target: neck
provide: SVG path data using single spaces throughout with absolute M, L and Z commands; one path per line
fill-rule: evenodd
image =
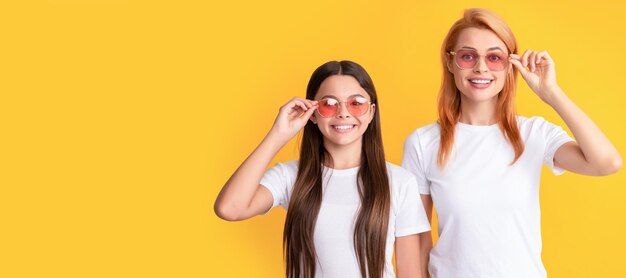
M 462 98 L 461 103 L 461 113 L 459 121 L 464 124 L 477 125 L 492 125 L 498 123 L 498 117 L 497 119 L 496 114 L 497 96 L 488 100 L 478 102 L 472 101 L 467 100 Z
M 362 145 L 362 141 L 360 140 L 349 145 L 343 145 L 339 146 L 331 144 L 324 142 L 324 145 L 329 154 L 332 158 L 332 164 L 330 160 L 323 163 L 327 167 L 339 170 L 343 169 L 347 169 L 361 166 Z

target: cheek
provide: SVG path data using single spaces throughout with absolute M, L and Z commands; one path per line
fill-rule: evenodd
M 502 90 L 505 84 L 506 80 L 506 74 L 505 72 L 501 72 L 503 73 L 501 74 L 496 75 L 496 84 L 495 89 L 499 92 Z
M 325 118 L 318 118 L 317 121 L 316 125 L 319 130 L 320 130 L 323 134 L 326 127 L 327 123 L 324 119 Z
M 453 74 L 455 82 L 456 88 L 463 92 L 462 87 L 463 89 L 466 85 L 467 87 L 465 75 L 462 74 L 458 72 L 453 72 Z
M 459 74 L 455 74 L 454 77 L 456 86 L 458 87 L 462 87 L 464 84 L 465 78 L 463 77 Z
M 362 116 L 358 118 L 360 125 L 360 129 L 364 131 L 365 130 L 368 128 L 370 124 L 373 120 L 373 115 L 371 116 Z

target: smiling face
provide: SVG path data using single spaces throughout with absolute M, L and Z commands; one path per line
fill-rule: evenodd
M 315 112 L 311 120 L 316 123 L 324 138 L 324 144 L 327 149 L 343 146 L 353 146 L 357 144 L 359 148 L 362 142 L 362 137 L 374 116 L 375 110 L 375 105 L 368 102 L 362 103 L 353 103 L 353 105 L 366 105 L 370 106 L 364 114 L 359 116 L 352 115 L 347 107 L 351 105 L 345 101 L 356 96 L 356 100 L 360 99 L 371 100 L 369 94 L 363 89 L 355 78 L 349 75 L 332 75 L 324 80 L 321 84 L 315 96 L 315 100 L 331 99 L 330 104 L 335 100 L 339 101 L 337 113 L 329 117 L 322 117 L 319 111 Z
M 454 55 L 448 55 L 447 68 L 454 76 L 456 86 L 461 93 L 461 100 L 465 102 L 476 102 L 491 101 L 495 103 L 497 99 L 497 95 L 501 92 L 505 84 L 506 74 L 510 69 L 510 65 L 508 65 L 508 55 L 507 48 L 503 41 L 491 30 L 471 27 L 465 29 L 460 33 L 456 44 L 451 50 L 457 53 Z M 506 64 L 505 68 L 501 70 L 497 67 L 498 63 L 502 63 Z M 476 63 L 471 67 L 467 66 L 473 64 L 470 59 L 476 59 Z M 505 61 L 498 62 L 497 59 L 504 59 Z M 473 56 L 472 53 L 479 54 Z

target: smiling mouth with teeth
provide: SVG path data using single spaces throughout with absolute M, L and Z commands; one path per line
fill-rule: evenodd
M 477 79 L 471 79 L 469 80 L 471 83 L 478 84 L 488 84 L 493 80 Z
M 354 127 L 354 125 L 334 125 L 333 127 L 337 129 L 349 129 Z
M 342 131 L 349 130 L 356 126 L 357 125 L 333 125 L 332 127 L 337 130 Z

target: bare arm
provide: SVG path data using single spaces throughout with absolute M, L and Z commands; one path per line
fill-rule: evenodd
M 304 99 L 294 98 L 281 108 L 272 128 L 260 144 L 235 172 L 222 188 L 215 202 L 214 209 L 217 216 L 225 220 L 234 221 L 243 220 L 265 212 L 270 208 L 273 202 L 273 197 L 269 191 L 259 183 L 268 165 L 281 148 L 303 128 L 317 107 L 316 102 Z
M 401 237 L 397 237 L 396 240 L 395 252 L 396 256 L 397 278 L 408 278 L 423 277 L 421 274 L 419 259 L 419 250 L 420 240 L 418 234 L 414 234 L 407 236 Z
M 618 171 L 622 165 L 622 159 L 616 148 L 593 121 L 563 92 L 556 82 L 556 75 L 553 60 L 546 51 L 537 52 L 533 51 L 527 51 L 521 56 L 511 54 L 510 62 L 517 68 L 530 87 L 542 100 L 553 108 L 560 116 L 574 135 L 576 142 L 567 143 L 560 147 L 555 154 L 554 161 L 556 166 L 575 173 L 598 176 L 612 174 Z
M 429 262 L 429 258 L 430 252 L 433 246 L 432 239 L 432 230 L 427 232 L 421 233 L 419 235 L 419 246 L 420 266 L 422 277 L 427 278 L 429 277 L 428 266 Z M 427 195 L 421 194 L 421 199 L 429 222 L 432 226 L 433 203 L 432 200 L 431 195 Z

